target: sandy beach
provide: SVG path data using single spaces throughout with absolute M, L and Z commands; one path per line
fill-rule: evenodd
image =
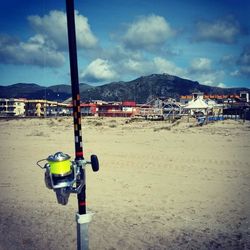
M 85 155 L 88 159 L 92 153 L 98 155 L 100 163 L 100 171 L 96 173 L 92 172 L 91 168 L 87 168 L 87 195 L 88 209 L 95 214 L 89 226 L 89 242 L 91 250 L 139 249 L 250 249 L 250 122 L 242 122 L 230 120 L 222 121 L 195 128 L 193 121 L 183 121 L 173 124 L 163 121 L 132 120 L 128 118 L 82 118 Z M 0 214 L 0 249 L 6 250 L 29 249 L 76 249 L 76 232 L 75 213 L 77 209 L 76 195 L 71 195 L 67 206 L 57 205 L 55 193 L 45 187 L 43 170 L 36 166 L 36 162 L 58 151 L 74 156 L 74 145 L 72 117 L 60 118 L 7 120 L 0 120 L 0 151 L 1 155 L 0 172 L 1 177 Z

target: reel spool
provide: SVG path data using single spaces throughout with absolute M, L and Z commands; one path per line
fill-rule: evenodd
M 86 164 L 91 164 L 94 172 L 99 171 L 99 164 L 98 159 L 96 155 L 91 155 L 91 163 L 84 160 L 76 161 L 70 161 L 70 156 L 61 152 L 58 152 L 53 155 L 51 155 L 46 159 L 47 163 L 43 167 L 39 164 L 39 160 L 37 164 L 42 168 L 45 169 L 45 173 L 44 178 L 45 184 L 48 189 L 53 189 L 56 194 L 58 204 L 67 205 L 70 193 L 75 193 L 79 194 L 85 184 L 85 176 L 80 173 L 82 168 L 84 172 Z M 77 180 L 80 181 L 80 185 L 76 186 Z

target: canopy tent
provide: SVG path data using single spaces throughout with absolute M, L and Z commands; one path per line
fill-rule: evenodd
M 184 107 L 184 109 L 207 109 L 209 106 L 206 104 L 207 103 L 200 98 L 195 99 L 197 100 L 193 100 L 188 103 L 187 106 Z
M 198 99 L 194 99 L 187 104 L 184 108 L 185 109 L 189 111 L 191 115 L 193 115 L 197 113 L 203 113 L 201 114 L 206 115 L 209 108 L 208 104 L 202 99 L 200 98 L 196 98 Z

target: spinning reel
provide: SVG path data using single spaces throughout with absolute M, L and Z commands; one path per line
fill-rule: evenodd
M 97 172 L 99 169 L 99 164 L 98 159 L 96 155 L 91 155 L 91 162 L 84 160 L 70 161 L 70 156 L 61 152 L 58 152 L 53 155 L 51 155 L 46 159 L 38 161 L 37 165 L 45 170 L 44 178 L 45 184 L 48 189 L 53 189 L 56 194 L 58 204 L 67 205 L 70 193 L 74 193 L 79 194 L 84 186 L 85 184 L 85 168 L 87 164 L 91 164 L 93 172 Z M 48 162 L 42 167 L 39 163 L 45 160 Z

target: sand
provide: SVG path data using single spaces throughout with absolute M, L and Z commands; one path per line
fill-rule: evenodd
M 101 170 L 97 173 L 92 172 L 91 168 L 87 168 L 87 195 L 88 209 L 95 214 L 89 226 L 89 241 L 90 249 L 239 249 L 250 249 L 250 123 L 229 120 L 200 127 L 194 127 L 193 121 L 171 124 L 167 122 L 133 121 L 127 118 L 83 118 L 84 145 L 86 158 L 93 154 L 98 154 Z M 74 148 L 72 118 L 60 118 L 9 120 L 0 120 L 0 150 L 1 154 L 0 173 L 1 177 L 0 214 L 0 249 L 16 250 L 21 249 L 76 249 L 76 232 L 75 213 L 77 209 L 76 195 L 71 195 L 67 207 L 57 204 L 54 192 L 45 187 L 43 170 L 36 166 L 36 161 L 58 151 L 62 151 L 74 156 Z

